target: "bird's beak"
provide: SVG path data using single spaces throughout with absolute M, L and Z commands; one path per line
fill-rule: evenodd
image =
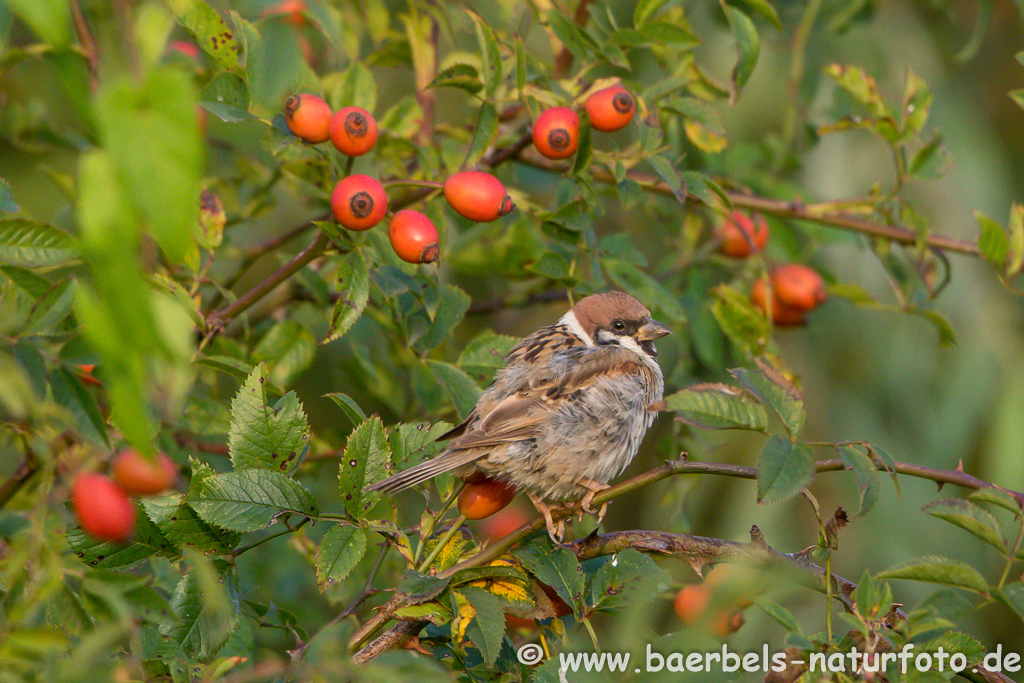
M 652 319 L 648 319 L 638 330 L 637 339 L 641 341 L 651 341 L 665 336 L 672 333 L 667 327 Z

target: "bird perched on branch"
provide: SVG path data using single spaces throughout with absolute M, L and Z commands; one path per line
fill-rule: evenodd
M 587 296 L 554 323 L 524 338 L 512 349 L 492 385 L 482 393 L 469 418 L 440 438 L 451 440 L 439 455 L 367 487 L 366 491 L 398 492 L 449 471 L 465 479 L 479 473 L 511 484 L 528 495 L 546 521 L 548 532 L 558 542 L 564 534 L 564 522 L 554 523 L 551 512 L 557 506 L 544 501 L 582 497 L 579 508 L 593 515 L 592 498 L 631 462 L 657 413 L 648 408 L 663 399 L 664 382 L 653 341 L 671 332 L 652 318 L 648 309 L 632 296 L 614 291 Z M 607 505 L 598 514 L 602 519 Z

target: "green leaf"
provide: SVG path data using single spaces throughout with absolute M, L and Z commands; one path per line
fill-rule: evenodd
M 333 393 L 325 394 L 324 397 L 329 399 L 339 406 L 355 427 L 367 419 L 362 409 L 353 398 L 344 393 L 337 392 Z
M 981 0 L 977 3 L 978 9 L 978 14 L 972 34 L 969 40 L 961 50 L 955 57 L 955 61 L 962 63 L 969 61 L 976 55 L 982 44 L 986 33 L 993 19 L 994 9 L 995 4 L 993 0 Z
M 871 455 L 877 456 L 882 463 L 887 472 L 889 472 L 895 487 L 898 494 L 901 494 L 901 488 L 898 475 L 896 471 L 896 466 L 895 461 L 888 452 L 874 444 L 866 444 L 866 447 Z
M 160 530 L 162 534 L 178 548 L 187 547 L 203 553 L 222 555 L 230 554 L 240 541 L 241 534 L 212 526 L 203 521 L 195 511 L 183 501 L 183 495 L 177 492 L 141 498 L 140 502 L 147 515 Z
M 634 27 L 638 29 L 645 25 L 650 18 L 659 11 L 662 6 L 666 4 L 667 0 L 639 0 L 634 7 L 633 18 Z
M 679 49 L 685 49 L 699 45 L 701 41 L 689 30 L 681 26 L 665 21 L 652 21 L 637 30 L 637 34 L 641 37 L 644 43 L 655 46 L 672 46 Z
M 228 640 L 238 620 L 240 613 L 228 595 L 228 587 L 231 582 L 224 576 L 225 570 L 201 555 L 190 553 L 189 570 L 178 583 L 170 600 L 171 608 L 176 618 L 173 622 L 161 624 L 161 632 L 171 640 L 180 644 L 185 652 L 202 661 L 214 655 Z
M 588 60 L 590 53 L 586 39 L 580 29 L 567 19 L 557 9 L 553 9 L 548 12 L 547 17 L 551 31 L 573 56 L 582 61 Z
M 475 25 L 476 33 L 481 52 L 482 73 L 486 95 L 492 97 L 502 79 L 502 65 L 499 45 L 492 29 L 480 16 L 470 10 L 466 10 Z
M 414 344 L 414 348 L 420 352 L 426 352 L 435 348 L 450 337 L 452 331 L 462 320 L 471 302 L 469 295 L 454 285 L 444 284 L 439 291 L 440 299 L 430 327 Z
M 27 269 L 14 266 L 0 266 L 0 272 L 2 272 L 20 289 L 30 296 L 32 299 L 37 300 L 46 295 L 51 289 L 52 283 L 48 280 Z
M 162 250 L 176 263 L 183 263 L 186 256 L 195 246 L 195 234 L 199 232 L 200 187 L 204 166 L 204 150 L 195 113 L 197 95 L 189 75 L 172 68 L 161 68 L 151 72 L 141 86 L 134 78 L 124 77 L 105 81 L 96 97 L 96 118 L 103 142 L 115 164 L 118 175 L 127 190 L 126 196 L 145 220 Z
M 203 0 L 166 0 L 167 4 L 181 23 L 201 47 L 222 69 L 236 73 L 242 73 L 238 62 L 240 51 L 231 29 L 214 9 Z
M 253 351 L 252 357 L 255 362 L 267 362 L 271 367 L 271 376 L 276 383 L 282 386 L 289 386 L 310 367 L 314 359 L 317 344 L 312 332 L 305 326 L 294 320 L 285 320 L 270 329 Z
M 745 13 L 729 5 L 725 5 L 724 8 L 735 39 L 737 43 L 738 59 L 732 73 L 732 93 L 730 97 L 730 103 L 735 102 L 739 92 L 748 81 L 758 60 L 760 48 L 760 40 L 754 23 Z
M 791 612 L 777 603 L 762 596 L 757 596 L 753 598 L 753 602 L 769 616 L 780 624 L 788 633 L 800 633 L 801 629 L 799 623 Z
M 1021 506 L 1015 498 L 1009 494 L 994 487 L 981 489 L 973 492 L 967 497 L 971 500 L 980 503 L 988 503 L 1000 507 L 1009 511 L 1019 518 L 1021 515 Z
M 678 413 L 678 419 L 698 427 L 712 429 L 748 429 L 763 432 L 767 430 L 768 422 L 766 410 L 746 392 L 737 388 L 722 384 L 698 384 L 674 393 L 665 399 L 669 409 Z
M 69 235 L 56 227 L 48 224 L 21 218 L 5 218 L 0 221 L 0 263 L 27 268 L 36 268 L 60 265 L 78 256 Z
M 387 466 L 391 459 L 391 449 L 385 437 L 383 424 L 378 416 L 374 416 L 362 423 L 350 434 L 340 467 L 339 480 L 340 493 L 346 510 L 352 517 L 361 518 L 382 498 L 379 492 L 364 493 L 363 489 L 367 484 L 381 480 L 387 476 Z
M 601 564 L 593 574 L 590 589 L 591 606 L 595 609 L 607 610 L 638 602 L 645 602 L 660 592 L 667 589 L 671 582 L 668 573 L 660 567 L 649 557 L 632 548 L 628 548 L 609 557 L 600 558 Z
M 526 85 L 528 76 L 526 54 L 522 39 L 518 34 L 515 42 L 516 58 L 516 70 L 517 88 L 521 98 Z
M 775 9 L 767 0 L 739 0 L 765 18 L 781 31 L 783 27 Z
M 714 288 L 715 300 L 711 307 L 711 312 L 719 326 L 733 344 L 751 358 L 755 357 L 764 351 L 770 338 L 770 322 L 750 302 L 747 296 L 727 284 Z
M 7 7 L 43 41 L 55 47 L 63 47 L 68 45 L 71 39 L 71 20 L 70 5 L 62 0 L 6 0 Z
M 983 594 L 988 592 L 989 587 L 983 576 L 972 566 L 962 562 L 946 558 L 934 556 L 930 556 L 908 561 L 879 573 L 876 578 L 881 580 L 902 579 L 947 585 L 961 588 Z
M 44 334 L 50 331 L 70 314 L 75 300 L 76 282 L 74 278 L 68 277 L 54 284 L 34 305 L 24 325 L 22 335 Z
M 338 282 L 339 293 L 343 287 L 347 288 L 345 296 L 339 298 L 332 314 L 330 327 L 327 336 L 321 343 L 325 344 L 343 336 L 363 313 L 369 300 L 369 273 L 366 261 L 361 250 L 356 249 L 346 258 L 339 271 Z
M 399 581 L 395 589 L 395 600 L 410 604 L 419 604 L 431 600 L 441 594 L 449 586 L 449 580 L 427 575 L 408 568 Z
M 458 366 L 462 368 L 485 369 L 495 369 L 503 367 L 506 362 L 506 357 L 518 340 L 513 337 L 497 334 L 488 329 L 476 337 L 465 346 L 457 362 Z
M 679 173 L 676 169 L 672 161 L 665 157 L 660 155 L 655 155 L 647 158 L 647 160 L 662 179 L 668 186 L 670 190 L 678 201 L 684 205 L 686 201 L 687 193 Z
M 433 88 L 440 87 L 451 87 L 461 89 L 472 94 L 479 92 L 484 87 L 476 68 L 467 64 L 455 64 L 439 72 L 429 86 Z
M 208 524 L 242 532 L 253 531 L 267 527 L 277 515 L 289 513 L 304 516 L 316 517 L 319 513 L 316 502 L 303 486 L 286 475 L 276 471 L 263 469 L 245 469 L 221 474 L 215 474 L 197 481 L 193 479 L 185 500 Z
M 293 470 L 305 455 L 309 433 L 307 421 L 300 402 L 294 392 L 289 392 L 272 408 L 268 405 L 265 384 L 267 373 L 266 365 L 262 363 L 256 366 L 232 401 L 228 446 L 233 467 L 237 470 L 252 468 L 262 468 L 282 471 Z
M 931 310 L 913 307 L 909 307 L 904 310 L 908 313 L 922 317 L 929 321 L 935 328 L 939 335 L 939 344 L 943 347 L 954 346 L 958 344 L 955 332 L 947 319 L 938 312 Z
M 999 523 L 991 513 L 967 500 L 959 499 L 941 499 L 928 504 L 921 510 L 927 513 L 961 528 L 997 549 L 1004 557 L 1008 554 L 1007 542 Z
M 1009 221 L 1009 246 L 1005 274 L 1007 278 L 1011 278 L 1021 271 L 1022 266 L 1024 266 L 1024 205 L 1014 202 L 1011 206 Z
M 436 625 L 448 624 L 452 619 L 452 613 L 451 609 L 435 601 L 429 601 L 420 604 L 412 605 L 405 605 L 397 609 L 394 614 L 394 618 L 407 621 L 428 621 Z
M 512 553 L 522 561 L 524 567 L 542 582 L 553 587 L 559 596 L 578 613 L 583 604 L 584 580 L 583 570 L 571 549 L 564 547 L 554 548 L 546 532 L 539 531 L 526 538 Z
M 1019 581 L 1007 584 L 1000 588 L 996 588 L 992 591 L 994 595 L 1014 612 L 1023 623 L 1024 621 L 1024 584 Z
M 498 113 L 492 104 L 484 102 L 479 110 L 474 129 L 474 135 L 466 155 L 464 166 L 471 167 L 478 163 L 486 150 L 490 147 L 498 131 Z
M 755 358 L 756 369 L 738 368 L 729 371 L 739 382 L 762 401 L 772 407 L 779 417 L 791 438 L 797 437 L 802 430 L 805 419 L 803 399 L 796 387 L 777 369 L 761 358 Z
M 948 150 L 943 143 L 942 135 L 935 134 L 931 140 L 913 154 L 908 165 L 908 172 L 915 177 L 923 179 L 937 179 L 943 177 L 952 165 Z
M 176 554 L 171 543 L 150 520 L 143 511 L 138 511 L 132 540 L 127 544 L 96 540 L 77 527 L 68 530 L 67 541 L 72 553 L 87 565 L 95 569 L 124 569 L 137 565 L 152 555 L 161 554 L 172 556 Z
M 903 136 L 917 134 L 922 130 L 927 120 L 932 100 L 932 94 L 928 84 L 907 67 L 907 73 L 903 105 Z
M 879 91 L 875 79 L 861 68 L 855 66 L 835 64 L 831 64 L 824 68 L 825 73 L 834 79 L 845 90 L 859 102 L 867 107 L 874 116 L 881 118 L 891 118 L 889 111 Z
M 504 638 L 505 630 L 505 617 L 501 601 L 496 596 L 481 588 L 468 586 L 457 591 L 466 598 L 474 609 L 476 614 L 469 625 L 466 632 L 468 637 L 473 641 L 487 666 L 492 666 L 497 658 Z
M 396 469 L 401 470 L 420 460 L 425 456 L 435 454 L 441 450 L 441 445 L 436 443 L 438 438 L 450 430 L 453 425 L 443 421 L 431 425 L 426 422 L 401 424 L 393 428 L 389 437 L 393 455 L 392 459 Z M 420 454 L 421 449 L 426 452 Z
M 358 106 L 369 112 L 374 112 L 377 102 L 377 82 L 372 73 L 364 64 L 358 61 L 353 61 L 347 69 L 341 73 L 336 86 L 332 92 L 332 100 L 338 109 L 348 106 Z
M 7 180 L 0 178 L 0 213 L 14 213 L 20 210 L 14 199 L 12 188 Z
M 877 470 L 872 459 L 859 449 L 849 446 L 843 446 L 838 449 L 841 458 L 848 468 L 852 470 L 857 480 L 860 494 L 858 517 L 868 513 L 877 501 L 879 493 L 877 483 Z
M 471 377 L 457 367 L 441 361 L 428 360 L 427 362 L 435 378 L 445 389 L 451 398 L 460 420 L 466 418 L 475 406 L 481 391 Z
M 364 556 L 367 548 L 367 540 L 365 532 L 360 527 L 344 526 L 338 525 L 325 534 L 317 548 L 315 560 L 317 579 L 321 592 L 334 585 L 345 580 Z
M 106 428 L 106 424 L 95 400 L 90 392 L 74 374 L 61 367 L 50 371 L 49 379 L 55 403 L 70 411 L 79 434 L 93 442 L 109 447 L 110 443 Z
M 772 503 L 786 500 L 796 495 L 811 482 L 815 474 L 815 465 L 813 455 L 808 447 L 774 435 L 768 441 L 758 457 L 757 465 L 758 503 Z

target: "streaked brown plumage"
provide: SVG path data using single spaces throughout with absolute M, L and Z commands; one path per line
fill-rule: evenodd
M 638 300 L 621 292 L 606 292 L 585 297 L 557 322 L 522 339 L 509 353 L 505 364 L 466 420 L 443 437 L 452 439 L 439 456 L 366 487 L 387 492 L 401 491 L 449 470 L 464 478 L 478 471 L 492 478 L 508 481 L 529 495 L 548 522 L 549 533 L 557 536 L 546 500 L 583 496 L 583 509 L 589 510 L 590 499 L 631 462 L 656 414 L 647 408 L 663 398 L 663 380 L 652 341 L 669 333 Z

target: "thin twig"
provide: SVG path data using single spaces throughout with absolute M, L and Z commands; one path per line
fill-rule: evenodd
M 38 470 L 38 462 L 34 454 L 29 453 L 5 482 L 0 487 L 0 510 L 4 507 L 24 485 Z
M 90 89 L 94 94 L 98 88 L 98 75 L 99 71 L 98 64 L 99 58 L 97 44 L 81 8 L 79 0 L 69 0 L 72 17 L 79 43 L 90 74 Z

